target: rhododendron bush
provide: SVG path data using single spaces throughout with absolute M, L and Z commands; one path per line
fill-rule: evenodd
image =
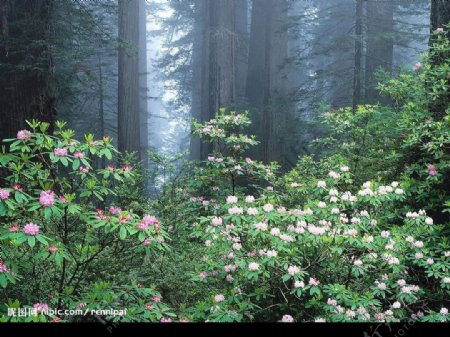
M 66 309 L 75 309 L 88 302 L 87 307 L 102 309 L 101 303 L 130 308 L 125 320 L 147 319 L 160 320 L 168 309 L 165 305 L 155 303 L 153 311 L 146 310 L 145 304 L 151 305 L 150 295 L 159 296 L 158 292 L 149 285 L 141 285 L 134 274 L 142 265 L 144 257 L 153 252 L 167 249 L 165 229 L 154 215 L 136 212 L 116 196 L 116 191 L 124 188 L 128 182 L 137 178 L 132 165 L 125 163 L 116 168 L 112 160 L 117 151 L 112 147 L 110 137 L 95 141 L 91 135 L 87 135 L 84 141 L 76 141 L 72 130 L 64 130 L 64 123 L 57 123 L 57 131 L 52 135 L 46 134 L 48 123 L 29 122 L 30 130 L 19 130 L 16 139 L 6 139 L 10 149 L 0 155 L 1 180 L 0 191 L 0 245 L 0 282 L 3 305 L 0 311 L 5 321 L 7 307 L 16 308 L 23 307 Z M 28 320 L 61 320 L 58 316 L 51 317 L 44 315 L 44 310 L 37 310 L 39 315 Z M 102 158 L 112 162 L 105 167 L 98 167 Z M 114 273 L 122 271 L 120 278 L 114 278 Z

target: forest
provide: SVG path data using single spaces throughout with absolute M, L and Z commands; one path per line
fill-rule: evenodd
M 450 289 L 450 0 L 0 0 L 0 322 L 102 322 L 378 322 L 450 322 Z

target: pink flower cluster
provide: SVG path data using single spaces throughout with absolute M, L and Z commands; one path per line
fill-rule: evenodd
M 53 151 L 56 156 L 61 157 L 66 156 L 67 154 L 67 149 L 65 148 L 55 148 L 54 151 Z
M 25 235 L 32 236 L 36 236 L 39 232 L 39 226 L 33 223 L 29 223 L 24 226 L 24 231 Z
M 6 265 L 4 264 L 3 260 L 0 259 L 0 273 L 3 273 L 7 271 L 8 269 Z
M 436 176 L 437 174 L 437 170 L 436 172 L 435 166 L 430 164 L 429 166 L 428 164 L 428 169 L 430 177 L 431 176 Z
M 0 198 L 1 200 L 5 200 L 9 198 L 10 194 L 10 192 L 8 190 L 4 189 L 0 189 Z
M 31 135 L 30 131 L 26 130 L 21 130 L 17 132 L 17 139 L 22 140 L 29 140 L 31 136 Z
M 40 196 L 40 204 L 45 207 L 49 207 L 53 205 L 55 201 L 55 196 L 54 192 L 50 190 L 45 190 L 47 191 L 41 191 Z

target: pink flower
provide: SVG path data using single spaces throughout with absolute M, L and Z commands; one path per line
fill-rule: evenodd
M 49 245 L 47 249 L 49 252 L 57 252 L 58 250 L 58 248 L 54 245 Z
M 294 320 L 292 316 L 290 315 L 284 315 L 281 320 L 282 322 L 286 322 L 291 323 L 289 322 L 294 322 Z
M 316 279 L 312 277 L 309 279 L 309 285 L 316 286 L 320 284 L 320 282 Z
M 36 309 L 37 313 L 46 313 L 48 310 L 48 305 L 45 303 L 37 303 L 33 305 L 33 308 Z
M 160 321 L 162 323 L 171 323 L 172 321 L 172 319 L 168 317 L 162 317 Z
M 144 231 L 148 229 L 149 225 L 145 223 L 140 223 L 136 225 L 136 228 L 140 231 Z
M 422 65 L 420 62 L 417 62 L 413 67 L 413 71 L 417 71 L 421 69 Z
M 438 28 L 434 31 L 439 34 L 440 34 L 444 33 L 444 29 L 441 27 Z
M 158 303 L 162 302 L 161 301 L 161 297 L 155 296 L 152 298 L 153 302 Z
M 22 192 L 23 190 L 20 184 L 16 184 L 11 187 L 14 189 L 14 190 Z
M 126 172 L 131 172 L 131 171 L 133 167 L 131 165 L 127 164 L 123 165 L 122 164 L 122 169 Z
M 225 299 L 224 295 L 220 294 L 218 295 L 216 295 L 215 298 L 214 297 L 216 303 L 219 303 L 225 300 Z
M 58 198 L 59 202 L 64 203 L 68 202 L 67 201 L 67 199 L 63 196 L 59 196 Z
M 263 209 L 265 212 L 269 212 L 273 211 L 274 208 L 273 205 L 269 204 L 265 204 L 263 207 Z
M 259 268 L 259 264 L 255 262 L 251 262 L 248 266 L 249 271 L 257 271 Z
M 55 148 L 54 151 L 53 151 L 56 156 L 61 157 L 66 156 L 67 154 L 67 149 L 65 148 Z
M 8 269 L 6 265 L 4 264 L 3 260 L 0 259 L 0 273 L 3 273 L 7 271 Z
M 24 226 L 24 232 L 26 235 L 33 236 L 37 235 L 39 232 L 39 226 L 33 223 L 29 223 Z
M 40 196 L 40 204 L 45 207 L 49 207 L 53 205 L 55 201 L 54 198 L 54 192 L 50 190 L 45 190 L 47 191 L 41 191 Z
M 89 171 L 89 167 L 84 166 L 80 166 L 79 171 L 80 169 L 80 172 L 84 173 L 88 173 Z
M 29 140 L 31 136 L 31 135 L 30 131 L 26 130 L 21 130 L 17 132 L 17 139 L 22 140 Z
M 10 192 L 8 190 L 4 189 L 0 189 L 0 198 L 1 200 L 5 200 L 9 198 L 10 194 Z
M 247 157 L 248 158 L 245 158 L 246 163 L 250 164 L 254 162 L 253 161 L 252 159 Z
M 226 279 L 227 282 L 232 283 L 234 279 L 232 275 L 231 274 L 227 274 Z
M 85 155 L 84 152 L 80 151 L 75 151 L 74 153 L 74 157 L 77 158 L 81 159 L 82 157 L 83 159 Z
M 154 310 L 154 308 L 152 304 L 149 303 L 145 305 L 147 310 L 151 310 L 150 311 Z
M 144 246 L 148 246 L 152 243 L 153 239 L 150 237 L 149 237 L 145 239 L 143 243 Z
M 11 232 L 15 232 L 19 231 L 19 228 L 18 224 L 13 224 L 12 226 L 8 228 L 8 231 Z
M 115 169 L 116 168 L 112 165 L 107 165 L 106 168 L 106 170 L 113 172 Z
M 428 169 L 430 177 L 431 176 L 436 176 L 437 174 L 437 172 L 434 165 L 428 165 Z
M 121 212 L 121 208 L 115 206 L 111 206 L 110 208 L 109 206 L 109 211 L 110 213 L 115 215 Z
M 201 272 L 199 275 L 200 278 L 203 279 L 207 278 L 208 274 L 205 272 Z
M 159 221 L 155 216 L 145 215 L 143 218 L 143 222 L 148 225 L 159 225 Z

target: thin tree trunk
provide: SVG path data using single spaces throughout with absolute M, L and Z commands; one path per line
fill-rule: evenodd
M 361 96 L 361 82 L 362 72 L 361 70 L 363 42 L 362 20 L 363 14 L 363 5 L 362 0 L 356 0 L 356 13 L 355 18 L 356 22 L 355 29 L 355 60 L 354 67 L 353 90 L 353 109 L 356 110 L 357 105 L 360 104 Z
M 118 75 L 119 79 L 118 90 L 118 146 L 120 151 L 124 151 L 135 152 L 139 158 L 141 154 L 140 137 L 139 90 L 139 54 L 138 50 L 139 42 L 139 1 L 119 0 L 119 37 L 120 41 L 123 45 L 119 48 L 119 60 Z
M 380 67 L 390 73 L 392 72 L 393 54 L 394 46 L 393 42 L 394 26 L 394 1 L 379 0 L 367 2 L 367 45 L 365 61 L 365 102 L 373 104 L 381 100 L 377 86 L 377 81 L 375 78 L 375 73 Z

